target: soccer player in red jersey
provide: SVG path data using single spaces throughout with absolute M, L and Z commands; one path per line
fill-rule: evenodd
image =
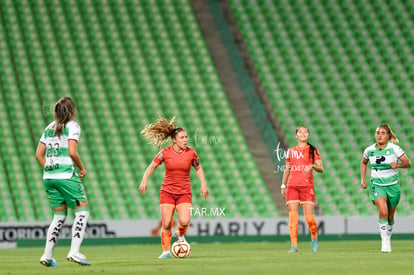
M 289 228 L 291 243 L 290 253 L 298 252 L 297 242 L 298 228 L 298 213 L 299 205 L 302 205 L 305 219 L 310 229 L 312 241 L 312 251 L 316 253 L 318 249 L 317 228 L 317 224 L 314 215 L 314 207 L 315 195 L 312 170 L 322 173 L 324 171 L 321 158 L 317 149 L 312 144 L 308 143 L 309 133 L 308 129 L 304 126 L 299 126 L 296 130 L 296 138 L 299 142 L 296 146 L 289 149 L 286 160 L 286 165 L 282 180 L 281 195 L 285 198 L 289 213 Z
M 169 122 L 163 118 L 159 118 L 155 123 L 147 125 L 140 133 L 151 143 L 160 146 L 171 137 L 172 145 L 161 150 L 155 157 L 153 161 L 146 170 L 139 186 L 139 191 L 142 195 L 145 194 L 147 187 L 147 181 L 150 176 L 158 166 L 164 163 L 165 167 L 165 177 L 161 186 L 160 197 L 160 203 L 162 226 L 161 240 L 163 251 L 159 258 L 162 259 L 171 257 L 170 250 L 170 245 L 172 237 L 172 227 L 174 211 L 177 210 L 178 222 L 178 230 L 176 234 L 179 240 L 185 240 L 184 235 L 189 228 L 190 218 L 190 213 L 192 205 L 192 193 L 190 181 L 190 171 L 192 166 L 194 167 L 201 183 L 201 193 L 204 199 L 207 199 L 209 192 L 206 183 L 203 170 L 199 162 L 197 153 L 192 149 L 187 146 L 188 138 L 186 131 L 182 128 L 174 126 L 175 117 Z

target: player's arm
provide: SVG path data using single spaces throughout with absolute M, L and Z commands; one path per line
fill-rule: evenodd
M 284 199 L 286 195 L 286 191 L 287 183 L 290 173 L 291 164 L 288 162 L 286 162 L 285 169 L 283 175 L 281 189 L 281 194 Z
M 200 180 L 201 184 L 201 194 L 205 200 L 206 199 L 208 198 L 209 192 L 207 187 L 203 170 L 201 166 L 201 164 L 198 164 L 195 168 L 197 175 Z
M 406 154 L 404 154 L 399 158 L 397 163 L 390 163 L 390 167 L 394 169 L 397 168 L 409 168 L 411 167 L 411 163 Z
M 144 195 L 146 191 L 147 187 L 147 181 L 148 179 L 155 170 L 159 165 L 159 164 L 153 161 L 147 168 L 145 172 L 141 181 L 141 183 L 139 186 L 139 191 L 141 195 Z
M 46 148 L 46 144 L 39 142 L 36 152 L 35 156 L 37 161 L 42 168 L 44 168 L 46 160 L 45 157 Z
M 86 176 L 86 171 L 83 165 L 78 152 L 77 147 L 78 143 L 77 140 L 73 139 L 69 139 L 68 144 L 68 151 L 69 155 L 72 159 L 75 164 L 79 169 L 79 177 L 83 178 L 84 177 Z
M 312 167 L 314 171 L 315 170 L 317 172 L 322 173 L 324 172 L 323 163 L 322 165 L 322 160 L 320 159 L 317 160 L 316 159 Z
M 363 157 L 361 161 L 360 172 L 361 170 L 361 186 L 363 189 L 367 188 L 366 175 L 368 160 Z

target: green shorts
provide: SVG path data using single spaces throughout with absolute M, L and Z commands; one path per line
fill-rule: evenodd
M 71 208 L 78 206 L 80 201 L 87 201 L 87 197 L 85 192 L 84 187 L 79 177 L 74 174 L 71 179 L 48 179 L 44 180 L 45 189 L 49 199 L 52 209 L 63 205 L 67 205 L 70 209 Z
M 369 195 L 371 200 L 374 201 L 381 197 L 385 197 L 387 200 L 387 204 L 391 206 L 392 207 L 397 207 L 398 204 L 401 196 L 400 188 L 399 184 L 396 184 L 387 186 L 383 186 L 375 185 L 371 183 L 369 189 Z

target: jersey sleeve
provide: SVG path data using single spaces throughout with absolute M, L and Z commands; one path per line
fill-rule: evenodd
M 39 141 L 41 143 L 46 144 L 45 133 L 43 132 Z
M 316 149 L 314 153 L 314 161 L 319 160 L 321 160 L 321 156 L 320 155 L 319 150 Z
M 394 145 L 394 151 L 397 157 L 398 158 L 399 158 L 405 154 L 405 153 L 400 146 L 396 145 Z
M 79 141 L 81 132 L 81 129 L 78 123 L 74 122 L 67 125 L 68 129 L 68 140 L 74 140 Z
M 195 167 L 199 166 L 200 163 L 199 162 L 198 154 L 194 151 L 194 153 L 192 161 L 192 166 Z
M 164 158 L 164 149 L 161 150 L 161 151 L 157 153 L 153 160 L 153 161 L 159 165 L 163 162 Z
M 368 148 L 366 148 L 363 153 L 363 158 L 367 160 L 369 159 L 368 152 Z

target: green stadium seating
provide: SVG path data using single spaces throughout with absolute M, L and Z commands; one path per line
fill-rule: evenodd
M 191 174 L 194 207 L 226 207 L 226 217 L 273 217 L 279 215 L 249 150 L 229 104 L 188 1 L 109 1 L 77 0 L 61 1 L 0 1 L 0 10 L 3 17 L 0 25 L 1 85 L 0 119 L 2 127 L 0 178 L 0 221 L 49 220 L 51 214 L 41 178 L 41 172 L 34 157 L 35 149 L 43 129 L 53 118 L 53 105 L 60 96 L 71 95 L 78 109 L 77 120 L 83 128 L 79 150 L 88 172 L 84 182 L 90 203 L 91 218 L 97 220 L 159 218 L 158 203 L 159 190 L 163 177 L 163 168 L 159 168 L 152 176 L 146 196 L 139 196 L 137 185 L 144 172 L 158 150 L 147 144 L 139 135 L 141 129 L 159 116 L 170 117 L 177 115 L 177 124 L 187 129 L 191 145 L 199 154 L 211 195 L 207 201 L 201 200 L 199 182 L 194 170 Z
M 376 213 L 366 191 L 360 189 L 359 165 L 364 148 L 374 142 L 375 126 L 387 120 L 400 138 L 402 147 L 410 157 L 414 155 L 412 144 L 414 137 L 411 128 L 414 111 L 409 99 L 413 94 L 411 80 L 414 76 L 411 64 L 414 58 L 414 53 L 409 45 L 413 40 L 412 23 L 408 18 L 414 15 L 414 8 L 406 1 L 377 0 L 315 1 L 291 1 L 283 0 L 249 1 L 231 0 L 230 5 L 263 85 L 291 145 L 295 144 L 294 132 L 297 125 L 306 124 L 310 130 L 310 141 L 320 149 L 326 171 L 323 175 L 315 175 L 315 181 L 318 192 L 318 206 L 324 215 L 372 215 Z M 400 174 L 403 197 L 398 213 L 402 215 L 412 215 L 414 202 L 411 171 L 401 170 Z

